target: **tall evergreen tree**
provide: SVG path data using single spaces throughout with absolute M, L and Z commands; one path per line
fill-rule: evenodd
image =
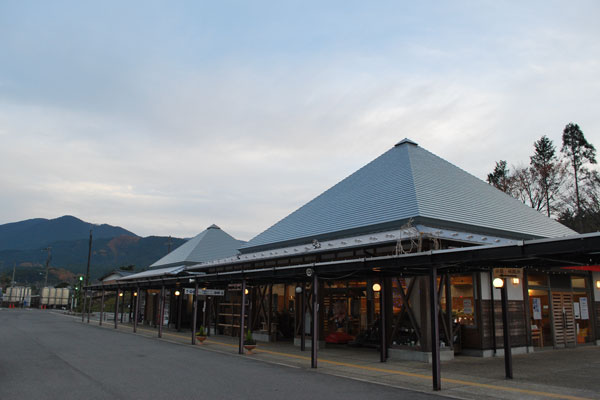
M 535 172 L 540 186 L 545 203 L 545 207 L 549 218 L 551 214 L 551 207 L 550 202 L 558 188 L 560 184 L 559 174 L 560 170 L 560 164 L 557 159 L 555 147 L 553 143 L 548 137 L 544 135 L 534 143 L 535 154 L 530 157 L 530 164 Z
M 575 195 L 576 202 L 577 218 L 582 218 L 583 214 L 582 209 L 582 203 L 579 188 L 579 177 L 583 169 L 584 164 L 588 162 L 592 164 L 596 163 L 594 146 L 586 140 L 583 133 L 578 125 L 570 122 L 565 128 L 563 132 L 562 139 L 563 145 L 561 151 L 569 161 L 571 167 L 574 175 Z
M 509 169 L 507 167 L 507 162 L 504 160 L 499 160 L 496 164 L 494 169 L 492 173 L 488 174 L 487 178 L 487 182 L 495 187 L 500 190 L 506 193 L 511 194 L 511 184 L 512 180 Z

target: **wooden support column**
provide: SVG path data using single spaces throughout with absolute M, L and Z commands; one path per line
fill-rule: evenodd
M 99 325 L 101 326 L 103 321 L 104 311 L 104 306 L 105 292 L 104 287 L 102 287 L 101 304 L 100 310 L 100 314 Z
M 133 332 L 136 333 L 137 329 L 139 310 L 140 295 L 141 296 L 139 285 L 136 288 L 135 302 L 134 315 Z
M 241 286 L 241 297 L 240 326 L 239 349 L 238 348 L 239 354 L 244 354 L 244 349 L 243 347 L 244 341 L 245 315 L 245 311 L 246 293 L 245 295 L 246 287 L 246 280 L 244 279 Z
M 192 329 L 192 334 L 191 343 L 194 345 L 196 342 L 196 332 L 198 305 L 198 283 L 196 282 L 195 286 L 195 290 L 193 294 L 193 308 Z
M 115 292 L 115 300 L 114 319 L 114 328 L 117 329 L 118 319 L 118 314 L 119 296 L 119 290 L 118 285 Z
M 504 348 L 505 370 L 505 374 L 507 379 L 513 379 L 512 362 L 512 354 L 511 350 L 509 322 L 508 307 L 508 295 L 507 290 L 508 280 L 504 277 L 504 283 L 501 290 L 502 306 L 503 335 L 504 339 Z
M 161 288 L 161 290 L 159 300 L 159 310 L 158 333 L 158 337 L 161 338 L 162 336 L 162 328 L 164 319 L 164 315 L 165 293 L 165 288 L 164 284 Z
M 319 314 L 318 289 L 319 281 L 315 271 L 313 274 L 313 291 L 312 295 L 313 299 L 312 316 L 311 343 L 312 348 L 311 351 L 311 368 L 317 368 L 318 352 L 319 323 Z
M 437 297 L 437 267 L 433 266 L 431 270 L 430 277 L 429 291 L 430 293 L 431 339 L 432 364 L 432 368 L 433 390 L 437 391 L 441 390 L 441 379 L 440 356 L 439 329 L 439 305 Z

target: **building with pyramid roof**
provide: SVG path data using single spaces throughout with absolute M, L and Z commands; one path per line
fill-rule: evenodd
M 147 321 L 163 323 L 165 303 L 175 312 L 167 313 L 177 326 L 194 326 L 201 317 L 211 333 L 240 337 L 239 352 L 243 352 L 243 331 L 252 330 L 260 340 L 286 340 L 303 343 L 305 334 L 311 333 L 311 365 L 316 364 L 318 340 L 338 344 L 350 343 L 379 348 L 382 362 L 389 357 L 427 361 L 453 358 L 455 353 L 483 356 L 492 355 L 502 346 L 499 336 L 500 291 L 492 286 L 496 274 L 504 281 L 502 308 L 510 313 L 510 323 L 506 325 L 514 352 L 529 352 L 538 347 L 559 347 L 600 341 L 600 318 L 593 314 L 600 306 L 600 265 L 600 234 L 580 235 L 421 147 L 406 138 L 392 148 L 247 242 L 237 240 L 213 225 L 152 265 L 145 275 L 120 281 L 131 290 L 146 288 L 142 297 Z M 200 296 L 205 303 L 201 314 L 196 304 Z M 203 296 L 193 290 L 219 290 Z
M 420 147 L 410 139 L 404 139 L 385 153 L 252 239 L 241 248 L 242 253 L 254 252 L 295 245 L 380 232 L 403 226 L 409 222 L 429 231 L 449 230 L 471 234 L 473 243 L 486 236 L 507 239 L 529 239 L 567 236 L 577 233 L 448 162 Z

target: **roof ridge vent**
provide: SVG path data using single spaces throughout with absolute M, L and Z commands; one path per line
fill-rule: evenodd
M 396 147 L 400 146 L 404 144 L 409 144 L 417 146 L 419 145 L 415 142 L 407 138 L 404 138 L 404 139 L 397 143 L 394 147 Z
M 220 227 L 215 224 L 213 224 L 206 229 L 220 229 Z

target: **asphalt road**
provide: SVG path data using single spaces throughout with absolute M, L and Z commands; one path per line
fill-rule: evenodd
M 187 346 L 84 324 L 77 319 L 45 311 L 0 309 L 0 400 L 23 399 L 174 399 L 342 399 L 346 400 L 387 399 L 441 399 L 438 395 L 415 392 L 323 374 L 310 370 L 270 364 L 246 357 L 212 352 L 196 347 Z

